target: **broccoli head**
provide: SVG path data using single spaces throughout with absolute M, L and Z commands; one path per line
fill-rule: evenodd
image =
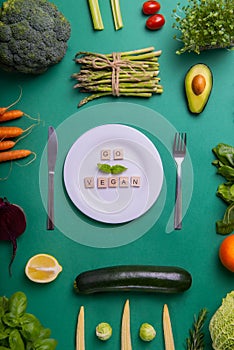
M 58 9 L 55 5 L 46 0 L 7 0 L 2 5 L 0 12 L 0 68 L 12 72 L 20 72 L 28 74 L 40 74 L 44 72 L 51 66 L 62 60 L 66 53 L 67 47 L 67 42 L 70 37 L 71 31 L 70 23 Z

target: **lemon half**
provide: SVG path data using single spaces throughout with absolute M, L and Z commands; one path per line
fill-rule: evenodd
M 26 275 L 31 281 L 39 283 L 48 283 L 56 279 L 58 275 L 62 270 L 62 267 L 54 257 L 48 254 L 38 254 L 33 256 L 28 260 L 28 261 L 25 268 L 25 273 Z

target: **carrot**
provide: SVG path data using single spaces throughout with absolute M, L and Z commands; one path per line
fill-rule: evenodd
M 26 116 L 28 118 L 32 120 L 36 120 L 39 121 L 39 119 L 34 118 L 20 110 L 9 110 L 2 114 L 2 116 L 0 113 L 0 122 L 4 122 L 17 119 L 17 118 L 21 118 L 22 116 Z
M 15 142 L 11 140 L 7 140 L 5 141 L 0 141 L 0 151 L 3 151 L 14 147 L 16 143 L 17 142 Z
M 4 122 L 12 120 L 19 118 L 21 118 L 24 114 L 25 113 L 19 110 L 11 110 L 7 111 L 1 115 L 0 113 L 0 122 Z
M 12 150 L 10 151 L 6 151 L 0 152 L 0 163 L 3 162 L 10 161 L 12 160 L 24 158 L 28 156 L 33 153 L 29 150 Z
M 12 138 L 22 135 L 24 131 L 22 128 L 18 127 L 14 127 L 16 126 L 12 127 L 0 127 L 0 139 L 8 138 Z
M 33 128 L 35 125 L 36 124 L 31 125 L 31 126 L 24 130 L 22 128 L 14 126 L 10 127 L 11 126 L 1 127 L 0 128 L 0 140 L 2 140 L 6 138 L 14 138 L 19 136 Z
M 20 101 L 20 100 L 22 96 L 22 90 L 20 87 L 20 94 L 19 96 L 13 103 L 6 107 L 1 107 L 0 110 L 0 116 L 2 115 L 10 108 Z

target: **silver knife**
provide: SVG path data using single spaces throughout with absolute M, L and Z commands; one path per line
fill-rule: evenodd
M 53 127 L 49 125 L 48 134 L 48 159 L 47 157 L 48 165 L 48 205 L 47 226 L 47 230 L 53 230 L 54 228 L 54 177 L 56 160 L 57 156 L 58 146 L 57 136 L 55 131 Z
M 174 341 L 172 330 L 171 322 L 168 308 L 167 304 L 164 304 L 163 311 L 163 324 L 164 336 L 165 346 L 165 350 L 175 350 Z

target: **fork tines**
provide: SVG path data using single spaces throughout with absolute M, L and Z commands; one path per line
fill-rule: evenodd
M 180 133 L 176 133 L 175 135 L 173 148 L 174 152 L 178 153 L 185 154 L 186 150 L 186 146 L 187 134 L 184 132 Z

